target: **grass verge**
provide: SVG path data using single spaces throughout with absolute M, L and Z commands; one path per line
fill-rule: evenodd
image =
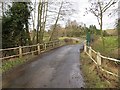
M 101 53 L 102 55 L 114 58 L 118 58 L 118 37 L 116 36 L 106 36 L 108 37 L 104 37 L 105 45 L 105 49 L 103 48 L 102 41 L 100 38 L 97 40 L 92 44 L 92 48 L 96 51 Z
M 30 55 L 32 56 L 28 55 L 30 56 L 25 56 L 21 58 L 16 58 L 12 59 L 2 62 L 2 66 L 1 69 L 2 73 L 3 73 L 12 69 L 17 66 L 21 65 L 25 63 L 29 60 L 32 60 L 30 59 L 35 57 L 35 54 L 34 56 Z
M 96 67 L 92 60 L 84 53 L 82 52 L 80 56 L 81 56 L 80 59 L 81 57 L 80 63 L 81 61 L 81 67 L 82 71 L 85 81 L 86 84 L 86 88 L 109 88 L 110 86 L 107 82 L 101 79 L 101 76 L 100 78 L 98 74 L 100 73 L 98 71 L 97 73 Z

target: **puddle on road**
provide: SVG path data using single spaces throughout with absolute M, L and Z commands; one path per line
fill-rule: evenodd
M 82 74 L 79 68 L 80 68 L 80 65 L 79 64 L 75 64 L 72 66 L 72 70 L 71 70 L 69 83 L 71 84 L 72 88 L 82 88 L 83 87 L 84 89 L 85 84 L 83 79 Z

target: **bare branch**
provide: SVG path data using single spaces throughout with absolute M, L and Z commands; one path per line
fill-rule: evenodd
M 103 13 L 109 8 L 116 3 L 115 0 L 113 1 L 111 0 L 102 10 Z
M 107 5 L 103 7 L 102 11 L 104 11 L 106 7 L 107 7 L 111 4 L 112 0 L 110 0 Z
M 52 40 L 55 29 L 59 18 L 60 14 L 63 4 L 63 2 L 61 2 L 61 6 L 60 6 L 57 18 L 55 23 L 54 26 L 52 33 L 49 40 L 50 42 Z

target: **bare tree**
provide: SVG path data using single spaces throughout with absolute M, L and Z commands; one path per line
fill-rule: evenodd
M 36 39 L 35 41 L 36 35 L 36 30 L 35 26 L 36 16 L 36 4 L 37 6 L 36 0 L 33 2 L 33 12 L 32 16 L 31 14 L 32 18 L 33 29 L 31 39 L 32 37 L 32 43 L 35 44 L 36 44 Z
M 4 1 L 0 1 L 1 10 L 0 11 L 2 16 L 5 16 L 5 12 L 8 8 L 6 7 L 9 6 L 9 3 L 8 3 Z
M 43 41 L 44 34 L 46 21 L 48 8 L 48 0 L 43 0 L 43 5 L 41 7 L 41 11 L 40 22 L 41 20 L 40 25 L 40 40 L 39 38 L 41 44 Z
M 50 0 L 40 0 L 38 6 L 38 10 L 37 25 L 37 30 L 36 34 L 37 32 L 36 39 L 37 37 L 36 42 L 38 43 L 42 43 L 43 41 L 44 33 L 47 26 L 47 24 L 46 24 L 49 20 L 50 18 L 52 22 L 55 21 L 53 30 L 52 31 L 51 35 L 49 39 L 49 40 L 53 40 L 53 38 L 57 38 L 56 31 L 55 29 L 58 22 L 58 21 L 62 19 L 62 20 L 65 19 L 65 15 L 67 15 L 73 13 L 72 9 L 70 10 L 68 10 L 68 8 L 71 9 L 69 8 L 70 4 L 70 3 L 63 1 L 65 2 L 61 1 L 63 2 L 56 2 L 56 3 Z M 50 27 L 50 25 L 52 23 L 48 23 Z M 48 14 L 46 13 L 49 13 L 49 16 Z M 59 6 L 60 3 L 60 8 Z M 52 15 L 50 15 L 51 14 L 52 12 Z M 51 16 L 53 17 L 48 17 Z M 56 10 L 58 9 L 58 11 Z M 50 8 L 51 7 L 53 8 Z M 57 6 L 57 9 L 56 8 Z
M 55 20 L 54 27 L 53 29 L 50 37 L 49 40 L 50 41 L 54 39 L 57 39 L 58 37 L 56 33 L 57 33 L 56 26 L 58 23 L 58 21 L 62 20 L 63 21 L 68 20 L 66 18 L 74 13 L 72 12 L 75 12 L 75 9 L 71 8 L 73 4 L 74 3 L 70 2 L 62 1 L 63 2 L 59 2 L 54 4 L 57 6 L 58 6 L 58 3 L 60 4 L 58 11 L 57 12 L 57 8 L 51 7 L 52 9 L 47 10 L 52 13 L 57 14 L 55 18 L 55 14 L 54 16 L 53 14 L 54 18 L 53 16 L 52 19 Z M 53 6 L 53 3 L 52 4 Z
M 51 41 L 53 39 L 54 35 L 53 35 L 55 31 L 56 26 L 59 18 L 60 14 L 63 4 L 63 2 L 61 2 L 61 6 L 60 6 L 59 10 L 56 21 L 54 25 L 54 27 L 51 35 L 49 41 Z
M 48 9 L 48 0 L 46 0 L 44 6 L 43 19 L 43 24 L 42 29 L 43 27 L 42 31 L 41 40 L 43 41 L 44 34 L 45 30 L 46 22 Z
M 37 35 L 36 42 L 39 43 L 39 37 L 38 39 L 39 33 L 40 22 L 39 18 L 40 20 L 40 12 L 41 0 L 40 1 L 38 7 L 38 12 L 37 25 Z
M 102 40 L 103 44 L 103 47 L 105 47 L 104 39 L 102 31 L 103 29 L 103 16 L 105 12 L 107 12 L 108 9 L 115 4 L 118 0 L 89 0 L 89 1 L 91 5 L 88 9 L 87 7 L 86 10 L 92 12 L 90 13 L 94 14 L 95 18 L 96 17 L 100 27 L 101 35 Z
M 48 0 L 40 0 L 38 7 L 38 17 L 37 21 L 38 19 L 37 30 L 37 43 L 42 43 L 43 42 L 43 38 L 45 29 L 46 20 L 47 16 L 48 4 Z
M 33 31 L 35 28 L 35 22 L 36 18 L 35 20 L 36 16 L 36 3 L 37 5 L 36 0 L 35 1 L 34 3 L 33 1 L 33 11 L 34 9 L 32 17 L 33 27 Z
M 38 19 L 37 30 L 37 43 L 41 43 L 41 34 L 40 36 L 42 29 L 42 20 L 43 8 L 43 3 L 44 5 L 43 0 L 40 0 L 38 7 L 38 17 L 37 21 Z

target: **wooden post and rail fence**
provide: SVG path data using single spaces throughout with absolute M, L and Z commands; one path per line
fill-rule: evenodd
M 0 60 L 8 60 L 12 58 L 17 58 L 15 57 L 21 58 L 26 55 L 32 54 L 32 55 L 36 54 L 35 55 L 41 54 L 41 53 L 57 47 L 59 47 L 65 44 L 63 41 L 57 40 L 56 41 L 52 41 L 40 44 L 39 43 L 35 45 L 25 46 L 21 46 L 13 48 L 1 49 L 0 50 Z M 118 73 L 118 69 L 115 69 L 119 67 L 118 65 L 120 64 L 120 60 L 118 60 L 116 59 L 103 56 L 98 52 L 97 52 L 91 48 L 92 47 L 86 45 L 86 41 L 84 41 L 84 51 L 92 60 L 95 64 L 99 66 L 102 71 L 106 72 L 111 75 L 118 77 L 119 77 Z
M 89 46 L 88 47 L 85 40 L 84 43 L 84 51 L 90 58 L 95 64 L 95 65 L 99 67 L 99 71 L 100 69 L 103 73 L 107 73 L 105 74 L 110 76 L 108 77 L 109 79 L 112 75 L 112 77 L 111 81 L 113 78 L 113 77 L 119 80 L 118 78 L 120 78 L 119 74 L 119 70 L 120 60 L 119 60 L 112 58 L 106 57 L 102 55 L 98 52 L 97 52 L 94 50 Z
M 52 49 L 59 47 L 65 44 L 63 43 L 65 42 L 58 40 L 54 41 L 52 41 L 40 44 L 39 43 L 35 45 L 24 46 L 14 47 L 14 48 L 0 49 L 0 60 L 5 61 L 3 60 L 8 60 L 12 58 L 17 58 L 15 57 L 21 58 L 26 55 L 32 54 L 32 55 L 36 54 L 35 55 L 41 54 L 41 53 L 49 50 Z

